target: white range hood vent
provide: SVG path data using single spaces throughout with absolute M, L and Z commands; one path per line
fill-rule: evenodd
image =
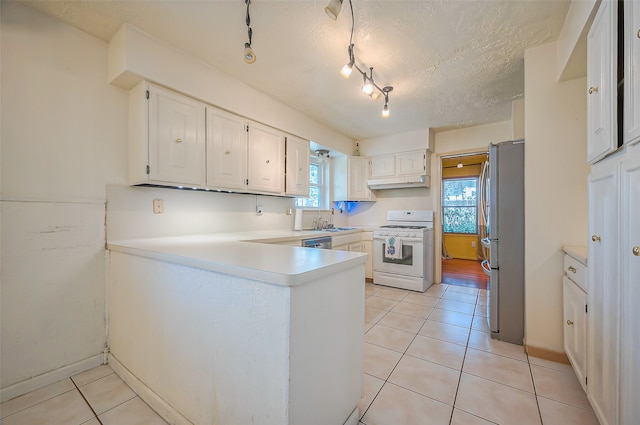
M 430 183 L 430 176 L 426 175 L 413 175 L 409 176 L 404 176 L 370 180 L 367 182 L 370 189 L 379 189 L 377 190 L 386 189 L 408 188 L 419 187 L 429 187 Z

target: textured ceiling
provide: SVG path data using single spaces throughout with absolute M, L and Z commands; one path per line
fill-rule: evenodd
M 123 23 L 127 22 L 208 63 L 299 111 L 355 139 L 362 139 L 430 127 L 434 128 L 465 126 L 511 119 L 511 100 L 522 97 L 524 89 L 524 49 L 557 40 L 570 1 L 452 1 L 353 0 L 355 27 L 353 39 L 357 63 L 363 68 L 374 67 L 374 79 L 379 86 L 393 85 L 389 104 L 391 115 L 388 119 L 381 118 L 382 103 L 373 101 L 361 92 L 362 79 L 354 73 L 348 81 L 339 75 L 339 70 L 348 60 L 347 48 L 351 26 L 351 16 L 347 0 L 338 19 L 332 22 L 324 13 L 325 0 L 251 0 L 252 45 L 258 60 L 252 65 L 243 63 L 242 54 L 247 35 L 245 23 L 246 6 L 243 0 L 103 1 L 49 1 L 23 1 L 28 5 L 108 41 Z

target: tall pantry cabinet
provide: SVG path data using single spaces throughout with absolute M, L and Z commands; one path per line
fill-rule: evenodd
M 587 338 L 587 394 L 601 425 L 635 425 L 640 423 L 640 363 L 637 356 L 640 351 L 640 246 L 640 104 L 640 81 L 638 77 L 640 52 L 640 3 L 632 1 L 621 2 L 605 0 L 601 3 L 588 37 L 588 80 L 587 95 L 589 112 L 588 141 L 588 161 L 593 164 L 588 184 L 589 198 L 589 244 Z M 618 41 L 623 41 L 624 48 L 622 58 L 618 54 Z M 610 58 L 604 58 L 601 48 L 612 54 Z M 624 16 L 624 25 L 620 25 L 619 14 Z

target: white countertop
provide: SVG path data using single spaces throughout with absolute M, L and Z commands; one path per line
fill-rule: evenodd
M 563 251 L 568 255 L 572 257 L 578 261 L 582 264 L 586 266 L 588 258 L 588 248 L 585 246 L 568 246 L 563 246 Z
M 156 238 L 112 241 L 106 245 L 109 250 L 212 271 L 284 286 L 294 286 L 365 263 L 366 253 L 313 249 L 292 246 L 274 245 L 276 243 L 322 236 L 328 236 L 361 232 L 361 228 L 352 230 L 339 232 L 276 230 Z

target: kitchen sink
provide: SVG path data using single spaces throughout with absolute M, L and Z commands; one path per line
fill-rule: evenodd
M 349 227 L 341 227 L 337 228 L 331 228 L 321 229 L 322 231 L 331 232 L 338 232 L 351 230 L 355 230 L 355 228 Z

